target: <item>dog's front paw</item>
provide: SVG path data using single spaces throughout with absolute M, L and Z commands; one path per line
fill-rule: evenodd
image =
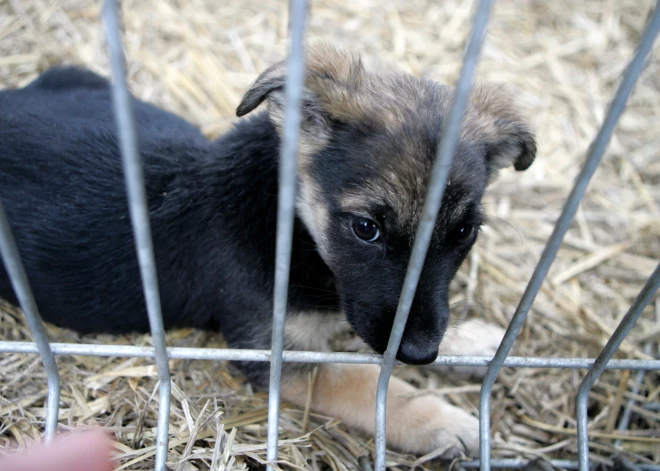
M 479 452 L 479 421 L 467 412 L 448 403 L 438 397 L 426 395 L 414 398 L 396 411 L 391 411 L 388 415 L 388 442 L 390 446 L 404 452 L 422 455 L 433 453 L 442 458 L 451 459 L 462 456 L 477 457 Z
M 505 330 L 499 326 L 479 320 L 470 320 L 462 323 L 457 326 L 449 328 L 439 348 L 439 355 L 446 355 L 486 356 L 490 357 L 494 356 L 505 334 Z M 434 366 L 435 369 L 466 377 L 483 378 L 487 371 L 487 367 L 441 366 Z

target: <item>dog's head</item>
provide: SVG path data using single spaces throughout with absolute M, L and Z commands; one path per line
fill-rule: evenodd
M 439 142 L 442 123 L 447 116 L 453 93 L 451 88 L 402 73 L 375 74 L 366 71 L 360 59 L 326 46 L 317 46 L 307 51 L 299 150 L 297 213 L 315 240 L 319 252 L 334 274 L 347 318 L 357 333 L 376 351 L 383 352 L 386 348 L 427 191 L 429 179 Z M 475 90 L 468 107 L 441 208 L 398 354 L 399 360 L 413 364 L 426 364 L 435 359 L 449 319 L 448 285 L 476 239 L 482 220 L 480 203 L 485 189 L 499 169 L 512 165 L 518 170 L 526 170 L 536 158 L 535 138 L 510 98 L 501 89 L 480 87 Z M 282 61 L 261 74 L 245 95 L 236 113 L 241 117 L 266 100 L 271 121 L 278 131 L 282 131 L 286 66 Z

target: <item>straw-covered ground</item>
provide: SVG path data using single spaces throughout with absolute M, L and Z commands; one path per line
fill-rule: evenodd
M 479 81 L 506 83 L 515 91 L 531 117 L 538 135 L 539 159 L 527 173 L 504 172 L 490 190 L 484 204 L 492 220 L 452 286 L 454 321 L 480 317 L 506 327 L 604 115 L 619 77 L 632 53 L 653 2 L 649 0 L 555 1 L 508 0 L 497 3 L 478 72 Z M 560 252 L 513 349 L 516 355 L 555 357 L 592 357 L 597 355 L 656 264 L 660 250 L 660 48 L 656 48 Z M 138 96 L 183 115 L 213 137 L 231 125 L 240 96 L 259 71 L 286 53 L 287 1 L 127 0 L 123 1 L 131 89 Z M 415 0 L 315 0 L 307 37 L 327 40 L 361 53 L 368 66 L 401 68 L 451 84 L 458 75 L 474 2 Z M 226 363 L 172 360 L 173 384 L 169 464 L 176 471 L 251 467 L 265 460 L 266 397 L 253 391 Z M 102 425 L 115 434 L 121 470 L 153 469 L 157 401 L 155 369 L 151 361 L 125 358 L 58 357 L 62 378 L 60 430 L 82 425 Z M 80 0 L 0 0 L 0 88 L 24 85 L 48 65 L 78 62 L 106 75 L 109 71 L 98 1 Z M 505 369 L 498 379 L 493 396 L 492 423 L 495 457 L 576 458 L 575 397 L 584 370 Z M 660 462 L 660 375 L 649 372 L 639 383 L 636 372 L 607 372 L 590 393 L 591 448 L 594 461 L 609 464 L 617 453 L 635 462 Z M 283 405 L 280 457 L 285 468 L 342 470 L 359 468 L 358 457 L 373 452 L 373 442 L 330 418 L 313 415 L 305 423 L 302 410 Z M 36 355 L 0 355 L 0 449 L 32 441 L 43 429 L 46 375 Z M 479 382 L 425 369 L 401 368 L 397 373 L 421 387 L 428 388 L 477 414 Z M 660 299 L 653 301 L 621 349 L 619 357 L 640 358 L 656 355 L 660 331 Z M 31 340 L 20 311 L 3 304 L 0 310 L 0 340 Z M 72 333 L 48 328 L 52 341 L 149 345 L 149 336 L 80 338 Z M 198 332 L 180 331 L 169 334 L 169 346 L 223 346 L 222 339 Z M 442 463 L 391 453 L 392 466 L 436 468 Z M 616 429 L 629 398 L 635 400 L 628 430 Z

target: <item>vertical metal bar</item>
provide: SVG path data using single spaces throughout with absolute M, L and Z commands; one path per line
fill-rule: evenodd
M 304 79 L 304 48 L 303 43 L 307 10 L 307 0 L 292 0 L 290 4 L 291 34 L 290 50 L 287 62 L 287 76 L 285 86 L 285 97 L 284 124 L 280 153 L 277 227 L 276 244 L 275 280 L 273 304 L 273 314 L 268 414 L 267 451 L 267 460 L 272 463 L 278 459 L 278 431 L 284 326 L 287 304 L 292 239 L 295 213 L 295 200 L 298 146 Z M 268 465 L 267 470 L 272 471 L 272 467 Z
M 130 213 L 151 332 L 155 349 L 159 381 L 159 405 L 156 450 L 156 471 L 166 471 L 171 386 L 168 359 L 152 241 L 144 179 L 138 148 L 134 117 L 131 107 L 131 97 L 127 86 L 126 71 L 120 33 L 119 9 L 116 0 L 106 0 L 103 13 L 106 25 L 107 39 L 110 53 L 113 83 L 112 88 L 113 106 L 123 164 Z
M 45 442 L 49 442 L 54 438 L 57 426 L 60 396 L 60 378 L 55 358 L 50 346 L 47 335 L 39 314 L 38 309 L 23 266 L 16 243 L 11 230 L 4 207 L 0 201 L 0 252 L 7 272 L 20 305 L 25 315 L 47 373 L 48 390 L 46 424 L 45 429 Z
M 387 348 L 385 351 L 377 388 L 376 419 L 376 471 L 385 471 L 386 439 L 386 410 L 388 386 L 394 364 L 417 286 L 420 277 L 448 178 L 462 124 L 463 115 L 468 102 L 474 75 L 478 62 L 481 48 L 486 32 L 493 0 L 481 0 L 474 17 L 473 28 L 466 50 L 462 71 L 457 83 L 455 93 L 450 111 L 441 131 L 441 138 L 432 173 L 422 215 L 415 239 Z
M 591 178 L 597 169 L 618 121 L 625 108 L 628 99 L 644 67 L 645 59 L 651 49 L 660 28 L 660 0 L 646 29 L 636 52 L 626 71 L 610 106 L 604 122 L 589 149 L 585 164 L 577 178 L 560 216 L 550 237 L 501 343 L 483 380 L 480 397 L 480 471 L 490 471 L 490 397 L 497 376 L 509 352 L 560 247 L 564 237 L 569 228 Z
M 603 349 L 587 372 L 579 387 L 576 404 L 579 471 L 587 471 L 589 466 L 589 459 L 587 401 L 590 390 L 605 369 L 606 365 L 630 331 L 646 306 L 647 306 L 660 286 L 660 262 L 639 294 Z
M 627 430 L 630 423 L 632 412 L 632 408 L 635 404 L 635 397 L 631 397 L 627 402 L 617 428 L 618 432 L 623 432 Z M 634 396 L 638 395 L 642 383 L 646 372 L 643 370 L 638 370 L 635 376 L 635 381 L 631 393 Z M 644 348 L 644 353 L 651 356 L 653 343 L 648 342 Z M 621 447 L 622 443 L 622 439 L 615 440 L 615 446 Z

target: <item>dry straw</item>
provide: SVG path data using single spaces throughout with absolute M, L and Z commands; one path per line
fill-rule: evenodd
M 491 188 L 484 205 L 492 220 L 452 286 L 454 321 L 479 317 L 506 327 L 603 115 L 619 76 L 631 56 L 652 2 L 639 0 L 541 1 L 508 0 L 497 2 L 479 70 L 479 80 L 508 84 L 519 96 L 538 132 L 539 160 L 523 175 L 507 170 Z M 573 226 L 515 346 L 516 355 L 593 357 L 598 353 L 657 261 L 660 250 L 660 59 L 658 46 L 589 189 Z M 256 74 L 286 51 L 287 1 L 125 0 L 123 4 L 131 88 L 140 97 L 186 116 L 213 137 L 230 127 L 239 98 Z M 370 67 L 398 67 L 451 84 L 457 78 L 474 2 L 415 0 L 317 0 L 313 2 L 309 39 L 326 39 L 360 52 Z M 266 396 L 255 393 L 226 363 L 174 360 L 172 366 L 174 395 L 171 418 L 169 466 L 176 471 L 242 469 L 265 460 Z M 121 470 L 153 469 L 157 396 L 154 364 L 144 359 L 59 357 L 62 378 L 61 429 L 84 425 L 101 425 L 116 434 Z M 109 71 L 99 16 L 101 2 L 80 0 L 0 0 L 0 88 L 24 85 L 51 64 L 78 63 L 107 75 Z M 504 369 L 495 388 L 493 414 L 494 457 L 576 458 L 574 399 L 583 371 Z M 637 384 L 637 374 L 615 370 L 604 375 L 589 397 L 593 461 L 611 465 L 614 454 L 642 462 L 660 462 L 660 381 L 658 373 L 649 373 Z M 373 451 L 373 442 L 330 418 L 284 405 L 281 425 L 280 458 L 285 469 L 358 469 L 361 457 Z M 37 439 L 44 423 L 45 375 L 38 357 L 27 355 L 1 355 L 0 360 L 0 449 Z M 476 413 L 479 381 L 428 369 L 399 368 L 396 373 L 417 385 L 448 397 L 450 401 Z M 660 301 L 654 301 L 620 351 L 621 357 L 646 358 L 644 351 L 656 354 L 660 333 Z M 4 304 L 0 308 L 0 339 L 30 340 L 21 312 Z M 72 333 L 49 328 L 51 340 L 146 345 L 149 336 L 79 338 Z M 169 346 L 223 346 L 219 337 L 189 330 L 170 333 Z M 415 465 L 437 469 L 437 462 L 391 453 L 388 459 L 399 470 Z M 630 429 L 618 432 L 616 417 L 634 399 Z M 349 340 L 343 348 L 357 345 Z

